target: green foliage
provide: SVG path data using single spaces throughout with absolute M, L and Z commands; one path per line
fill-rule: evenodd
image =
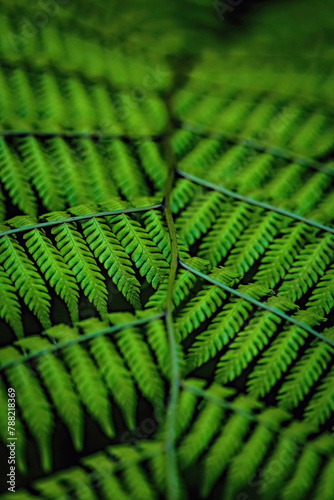
M 103 1 L 60 4 L 54 16 L 48 14 L 48 22 L 30 37 L 20 19 L 36 20 L 36 7 L 26 2 L 4 0 L 0 18 L 0 120 L 0 435 L 7 463 L 7 388 L 15 389 L 17 499 L 97 499 L 170 500 L 201 498 L 236 500 L 333 500 L 334 337 L 333 332 L 334 281 L 333 88 L 329 65 L 333 24 L 327 4 L 316 10 L 313 2 L 284 5 L 235 6 L 220 24 L 222 1 L 210 7 L 201 0 L 184 0 L 179 6 L 157 2 L 106 5 Z M 230 17 L 249 13 L 231 29 Z M 302 11 L 305 20 L 296 25 Z

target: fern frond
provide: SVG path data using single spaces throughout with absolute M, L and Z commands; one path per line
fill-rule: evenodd
M 84 465 L 89 468 L 91 472 L 90 476 L 92 476 L 97 483 L 103 497 L 107 500 L 111 500 L 113 497 L 122 500 L 126 500 L 129 493 L 119 479 L 113 474 L 114 470 L 114 463 L 105 453 L 101 453 L 84 459 Z M 93 492 L 91 492 L 92 496 Z
M 190 180 L 199 185 L 221 193 L 233 199 L 241 201 L 260 208 L 297 221 L 303 222 L 311 226 L 330 233 L 334 234 L 334 228 L 323 224 L 314 220 L 306 218 L 295 213 L 282 208 L 259 201 L 253 198 L 247 197 L 216 184 L 212 183 L 188 173 L 178 170 L 178 174 L 184 178 Z
M 145 397 L 154 404 L 161 402 L 163 394 L 163 388 L 162 381 L 147 344 L 146 344 L 137 328 L 126 328 L 116 334 L 117 344 L 123 356 L 131 370 L 139 388 Z M 128 314 L 112 313 L 108 316 L 114 324 L 121 324 L 132 319 L 132 315 Z
M 286 200 L 294 197 L 299 190 L 303 185 L 303 180 L 304 168 L 297 163 L 290 163 L 284 165 L 277 173 L 273 178 L 269 184 L 268 182 L 267 188 L 271 195 L 271 198 L 275 200 L 279 200 L 280 204 Z
M 41 498 L 45 499 L 50 498 L 65 499 L 69 496 L 77 498 L 96 499 L 97 494 L 106 500 L 110 500 L 114 498 L 139 500 L 143 498 L 156 499 L 156 486 L 150 483 L 144 468 L 143 464 L 151 458 L 162 454 L 157 443 L 143 443 L 136 451 L 127 444 L 110 446 L 101 452 L 80 459 L 82 465 L 63 470 L 47 478 L 35 481 L 33 485 L 34 489 L 39 494 L 32 497 L 24 496 L 24 490 L 19 491 L 18 495 L 23 495 L 21 499 Z
M 224 496 L 227 500 L 231 500 L 235 498 L 236 494 L 249 484 L 249 481 L 253 478 L 267 453 L 275 438 L 275 433 L 265 425 L 261 425 L 261 422 L 269 420 L 272 426 L 276 426 L 278 431 L 283 421 L 288 419 L 289 415 L 283 411 L 275 408 L 264 410 L 259 417 L 259 423 L 246 443 L 239 453 L 233 459 L 229 468 Z
M 241 167 L 245 162 L 248 155 L 248 148 L 241 144 L 230 146 L 219 159 L 212 167 L 210 178 L 216 182 L 217 181 L 224 184 L 234 188 L 236 187 L 236 178 L 237 174 Z
M 60 210 L 64 209 L 64 201 L 55 168 L 49 157 L 45 153 L 44 149 L 35 137 L 25 137 L 18 143 L 18 148 L 23 158 L 23 165 L 27 172 L 32 182 L 36 188 L 45 207 L 50 211 Z
M 179 179 L 172 193 L 171 199 L 171 203 L 172 211 L 175 214 L 179 213 L 192 199 L 202 191 L 198 186 L 191 182 L 186 179 Z
M 296 358 L 301 347 L 303 347 L 308 335 L 308 333 L 294 325 L 283 330 L 271 344 L 269 348 L 263 355 L 250 375 L 248 386 L 250 394 L 256 397 L 265 395 L 282 376 L 283 373 L 287 371 L 289 367 Z M 299 312 L 300 319 L 306 319 L 307 323 L 318 324 L 319 318 L 306 313 Z
M 166 329 L 162 319 L 154 322 L 149 322 L 146 326 L 145 330 L 147 335 L 147 339 L 150 346 L 152 350 L 155 354 L 157 358 L 158 365 L 163 375 L 167 378 L 169 378 L 171 372 L 171 368 L 169 348 Z
M 191 245 L 203 234 L 205 234 L 213 223 L 220 210 L 223 208 L 224 201 L 224 197 L 218 193 L 212 192 L 196 199 L 181 215 L 177 220 L 176 226 L 179 231 L 180 237 L 186 244 Z
M 198 141 L 198 137 L 193 133 L 188 130 L 182 129 L 178 129 L 175 133 L 172 138 L 172 146 L 175 153 L 177 159 L 179 160 L 187 154 L 191 149 Z
M 269 154 L 263 153 L 264 154 L 253 153 L 255 158 L 251 160 L 250 164 L 245 171 L 238 181 L 238 191 L 242 194 L 247 194 L 252 192 L 257 189 L 264 187 L 265 181 L 269 178 L 275 164 L 273 156 Z M 252 154 L 252 150 L 250 150 L 250 154 Z
M 96 258 L 103 264 L 109 275 L 118 288 L 129 302 L 137 309 L 141 309 L 139 283 L 136 277 L 129 257 L 107 224 L 101 219 L 92 218 L 81 222 L 83 233 L 90 249 Z M 89 207 L 83 206 L 71 210 L 76 215 L 83 215 L 93 212 Z
M 315 340 L 309 347 L 302 357 L 292 369 L 287 378 L 280 389 L 278 397 L 282 407 L 289 409 L 297 406 L 307 395 L 326 369 L 333 357 L 334 352 L 332 346 L 320 341 Z M 333 331 L 329 329 L 324 331 L 328 338 L 333 335 Z
M 106 167 L 104 159 L 98 148 L 91 139 L 85 139 L 83 138 L 74 143 L 75 151 L 79 151 L 80 155 L 83 160 L 83 166 L 87 179 L 87 185 L 89 182 L 89 189 L 93 196 L 93 202 L 100 203 L 110 199 L 112 197 L 117 196 L 117 190 L 115 185 L 111 179 L 109 173 L 109 169 Z
M 16 410 L 15 419 L 15 436 L 17 437 L 16 448 L 16 453 L 17 467 L 19 471 L 23 474 L 27 474 L 27 468 L 25 456 L 26 454 L 27 439 L 21 418 L 21 416 Z M 8 392 L 7 388 L 2 380 L 0 380 L 0 417 L 3 422 L 8 422 Z M 4 443 L 8 441 L 8 427 L 4 427 L 0 431 L 1 438 Z
M 243 273 L 246 273 L 260 257 L 274 240 L 274 239 L 286 222 L 281 216 L 275 213 L 268 213 L 262 218 L 256 218 L 254 222 L 250 224 L 248 228 L 243 231 L 234 247 L 233 248 L 226 262 L 226 265 L 234 266 Z
M 143 217 L 145 224 L 146 229 L 152 240 L 157 246 L 162 253 L 167 262 L 170 263 L 171 255 L 171 247 L 168 233 L 161 215 L 158 211 L 150 210 L 143 214 Z
M 178 306 L 189 296 L 196 285 L 198 280 L 197 280 L 196 276 L 189 271 L 188 270 L 180 269 L 177 275 L 174 288 L 173 297 L 174 304 Z M 193 268 L 204 272 L 208 272 L 211 266 L 209 264 L 206 260 L 196 257 L 192 257 L 185 260 L 186 263 Z
M 79 399 L 74 390 L 72 380 L 61 361 L 51 354 L 47 354 L 37 358 L 36 366 L 45 385 L 60 416 L 70 431 L 75 448 L 80 451 L 83 446 L 83 415 Z M 17 344 L 25 350 L 33 354 L 50 345 L 47 339 L 35 336 L 33 336 L 20 340 Z
M 10 386 L 15 389 L 17 403 L 22 413 L 22 415 L 31 433 L 36 440 L 40 451 L 42 468 L 46 472 L 50 471 L 52 466 L 52 462 L 50 442 L 51 433 L 54 423 L 52 412 L 49 404 L 39 383 L 31 369 L 22 364 L 11 368 L 7 368 L 6 373 Z M 20 359 L 20 353 L 13 347 L 4 347 L 1 352 L 2 363 Z
M 157 92 L 150 92 L 146 99 L 139 100 L 139 106 L 142 119 L 147 124 L 148 132 L 148 136 L 154 136 L 161 137 L 164 133 L 168 125 L 168 113 L 159 93 L 158 86 L 163 92 L 168 87 L 171 75 L 168 67 L 164 66 L 164 77 L 160 84 L 157 84 Z
M 130 373 L 124 365 L 124 361 L 118 352 L 114 344 L 105 337 L 101 336 L 92 340 L 90 350 L 93 355 L 110 391 L 122 410 L 130 429 L 134 428 L 135 424 L 136 395 L 133 381 Z M 90 334 L 101 331 L 103 324 L 95 318 L 90 318 L 89 320 L 81 321 L 80 326 L 86 334 Z
M 310 428 L 299 422 L 293 422 L 285 431 L 278 436 L 277 442 L 271 455 L 268 459 L 262 470 L 261 479 L 258 490 L 265 500 L 276 499 L 280 496 L 282 485 L 286 484 L 294 469 L 300 449 L 300 443 L 305 443 L 310 433 Z
M 264 283 L 273 288 L 279 283 L 281 279 L 285 278 L 286 274 L 290 269 L 310 234 L 309 228 L 301 223 L 294 226 L 295 227 L 282 229 L 283 237 L 274 240 L 264 255 L 258 271 L 255 276 L 255 280 Z
M 139 143 L 137 148 L 140 159 L 144 169 L 146 173 L 152 181 L 154 186 L 157 190 L 162 191 L 166 181 L 167 175 L 167 166 L 158 146 L 155 142 L 148 141 L 144 141 Z
M 332 235 L 328 234 L 315 243 L 311 243 L 302 249 L 301 252 L 297 255 L 296 259 L 280 289 L 280 292 L 294 301 L 300 299 L 307 291 L 311 287 L 318 282 L 319 277 L 323 276 L 326 266 L 332 261 L 334 245 L 334 239 Z
M 317 138 L 325 127 L 326 122 L 326 118 L 323 114 L 319 113 L 315 113 L 311 115 L 310 119 L 305 122 L 293 139 L 291 146 L 294 150 L 298 151 L 306 155 L 312 154 Z
M 194 274 L 189 271 L 182 269 L 177 271 L 173 294 L 173 304 L 177 307 L 189 296 L 196 285 L 198 280 Z M 164 309 L 166 301 L 168 280 L 166 278 L 159 286 L 156 292 L 151 296 L 146 305 L 147 308 L 153 308 L 161 312 Z M 208 271 L 208 261 L 195 257 L 186 259 L 186 262 L 194 268 L 204 271 Z
M 6 216 L 6 212 L 5 197 L 3 192 L 1 188 L 0 189 L 0 223 L 4 221 Z
M 321 383 L 316 393 L 311 400 L 306 408 L 305 413 L 306 421 L 318 426 L 322 424 L 333 414 L 334 408 L 334 386 L 333 382 L 334 378 L 334 369 L 332 368 L 331 370 Z
M 329 314 L 333 308 L 334 304 L 334 265 L 331 265 L 317 283 L 306 305 L 320 311 L 320 314 Z
M 265 347 L 269 343 L 269 339 L 273 336 L 282 320 L 269 312 L 263 313 L 257 313 L 244 330 L 241 330 L 236 338 L 229 347 L 229 350 L 221 358 L 217 366 L 216 376 L 216 380 L 223 382 L 231 381 L 241 375 L 242 371 L 246 369 L 249 364 Z
M 39 77 L 37 84 L 38 92 L 40 100 L 41 108 L 43 111 L 43 117 L 46 122 L 51 122 L 56 131 L 60 128 L 60 125 L 63 121 L 66 114 L 65 105 L 57 79 L 54 73 L 43 72 Z
M 253 109 L 255 104 L 252 100 L 243 98 L 240 95 L 240 98 L 236 100 L 232 100 L 229 106 L 226 107 L 221 114 L 220 113 L 217 120 L 214 124 L 214 130 L 222 130 L 222 128 L 228 131 L 238 129 L 241 125 L 246 117 Z
M 63 94 L 68 102 L 71 103 L 71 110 L 73 114 L 72 120 L 76 123 L 79 130 L 85 130 L 91 126 L 95 112 L 93 108 L 91 100 L 89 99 L 84 85 L 80 78 L 79 78 L 72 75 L 64 79 L 62 88 Z
M 333 491 L 334 485 L 334 461 L 332 457 L 325 466 L 318 481 L 318 485 L 315 493 L 314 500 L 330 500 Z
M 208 94 L 202 90 L 197 90 L 197 92 L 193 92 L 191 87 L 186 89 L 182 88 L 178 93 L 175 105 L 178 116 L 184 121 L 193 126 L 192 128 L 211 125 L 213 120 L 219 116 L 219 112 L 229 103 L 234 92 L 229 90 L 222 96 L 221 95 L 217 96 Z
M 253 306 L 246 301 L 233 299 L 227 304 L 226 304 L 213 320 L 205 331 L 197 336 L 189 351 L 187 362 L 187 367 L 189 367 L 189 371 L 206 363 L 209 359 L 214 357 L 237 333 L 247 319 L 253 308 Z M 217 374 L 217 378 L 221 379 L 221 369 Z
M 186 338 L 189 334 L 200 326 L 206 319 L 210 319 L 211 317 L 223 303 L 223 302 L 227 295 L 220 287 L 207 284 L 205 284 L 202 289 L 195 298 L 191 300 L 181 312 L 176 321 L 176 325 L 183 338 Z M 223 279 L 226 274 L 224 270 L 217 268 L 209 275 L 214 279 Z
M 330 185 L 331 181 L 331 176 L 327 174 L 322 172 L 318 172 L 310 178 L 300 190 L 295 194 L 293 198 L 293 203 L 297 206 L 298 213 L 303 214 L 308 214 L 317 207 L 324 197 L 326 191 Z M 314 218 L 315 220 L 319 220 L 319 216 Z
M 114 436 L 114 430 L 111 418 L 111 409 L 106 388 L 102 380 L 101 375 L 91 358 L 85 349 L 78 344 L 74 344 L 63 348 L 61 352 L 67 366 L 70 372 L 80 397 L 88 411 L 99 424 L 108 437 Z M 57 338 L 58 334 L 65 335 L 70 339 L 75 339 L 78 335 L 77 329 L 72 329 L 63 325 L 57 325 L 45 331 L 44 334 Z
M 25 71 L 21 68 L 16 68 L 11 71 L 9 76 L 10 80 L 10 85 L 14 90 L 16 97 L 15 101 L 13 102 L 15 110 L 23 127 L 29 125 L 31 118 L 35 116 L 36 112 L 34 108 L 34 98 L 29 80 L 27 75 Z
M 206 235 L 201 243 L 198 256 L 209 260 L 214 265 L 218 265 L 231 249 L 237 240 L 249 223 L 253 209 L 249 205 L 243 204 L 237 204 L 237 206 L 225 204 L 224 208 L 212 227 L 211 231 Z
M 242 446 L 245 437 L 249 429 L 250 420 L 240 414 L 234 414 L 227 422 L 211 446 L 210 449 L 205 457 L 202 465 L 203 469 L 203 481 L 201 487 L 201 493 L 204 498 L 208 497 L 215 483 L 226 467 L 231 459 Z M 241 408 L 249 409 L 256 407 L 256 403 L 250 401 L 241 397 L 237 404 Z
M 138 465 L 133 465 L 128 467 L 124 468 L 123 475 L 124 481 L 127 485 L 130 495 L 134 498 L 141 500 L 155 500 L 157 497 L 154 491 L 150 480 L 145 473 Z
M 15 289 L 11 281 L 7 276 L 2 266 L 0 268 L 0 317 L 4 319 L 11 327 L 18 338 L 24 337 L 24 334 L 22 322 L 20 305 L 17 297 L 15 293 Z
M 111 156 L 113 163 L 113 169 L 112 171 L 117 185 L 120 191 L 128 200 L 132 200 L 140 196 L 144 196 L 149 195 L 144 179 L 143 175 L 137 165 L 129 147 L 120 140 L 113 140 L 109 145 L 108 152 Z
M 52 234 L 54 234 L 57 246 L 60 253 L 69 267 L 72 271 L 80 285 L 84 293 L 94 304 L 103 318 L 107 313 L 107 303 L 106 305 L 107 293 L 104 278 L 96 264 L 95 260 L 85 241 L 73 223 L 65 223 L 55 226 L 52 230 Z M 60 220 L 66 218 L 65 212 L 54 212 L 47 217 L 47 220 L 52 221 Z
M 53 159 L 57 168 L 58 168 L 61 176 L 63 180 L 64 192 L 67 202 L 71 207 L 89 201 L 89 197 L 86 191 L 82 175 L 80 175 L 80 170 L 78 162 L 75 160 L 67 143 L 61 138 L 55 137 L 57 138 L 52 138 L 46 141 L 46 151 Z
M 18 500 L 36 500 L 36 496 L 34 496 L 30 493 L 25 490 L 20 490 L 16 492 Z M 6 500 L 9 500 L 10 498 L 10 493 L 5 493 L 1 496 Z
M 14 234 L 13 236 L 2 236 L 0 240 L 0 262 L 3 266 L 7 274 L 10 278 L 15 288 L 31 311 L 37 316 L 44 328 L 48 328 L 51 324 L 50 319 L 50 297 L 44 282 L 31 261 L 27 257 Z M 0 229 L 5 230 L 4 226 Z
M 65 261 L 62 256 L 54 246 L 43 230 L 34 229 L 25 233 L 23 237 L 26 241 L 26 247 L 36 262 L 41 271 L 50 284 L 54 288 L 56 292 L 66 303 L 70 313 L 73 322 L 78 321 L 78 288 L 73 273 L 66 265 Z M 10 225 L 16 228 L 25 227 L 34 224 L 34 220 L 28 217 L 22 217 L 18 216 L 10 220 Z
M 199 395 L 190 391 L 188 387 L 189 385 L 193 390 L 193 388 L 202 390 L 205 385 L 205 381 L 200 379 L 191 378 L 187 378 L 182 384 L 183 390 L 180 395 L 176 416 L 176 438 L 179 439 L 189 427 L 191 423 L 195 413 L 196 409 L 198 403 Z M 215 395 L 210 392 L 209 395 Z M 231 395 L 233 392 L 231 390 Z
M 92 457 L 88 457 L 83 460 L 85 466 L 90 468 L 91 476 L 99 482 L 97 483 L 101 493 L 106 500 L 112 500 L 112 495 L 116 495 L 121 500 L 127 500 L 129 493 L 125 487 L 113 472 L 113 463 L 107 455 L 101 453 Z M 47 485 L 46 492 L 51 488 Z M 93 490 L 89 494 L 94 495 Z M 87 490 L 82 493 L 86 494 Z
M 196 420 L 192 426 L 189 432 L 181 442 L 179 448 L 179 457 L 182 467 L 188 467 L 195 462 L 204 450 L 208 447 L 209 443 L 218 430 L 224 415 L 224 409 L 211 402 L 205 402 Z M 208 393 L 213 395 L 218 398 L 224 398 L 232 393 L 227 389 L 222 388 L 217 385 L 207 389 Z
M 180 169 L 186 168 L 184 169 L 190 168 L 195 170 L 210 167 L 219 157 L 219 153 L 221 149 L 221 145 L 219 141 L 215 139 L 203 139 L 184 157 L 180 163 Z
M 332 220 L 332 216 L 334 204 L 334 194 L 331 190 L 328 194 L 325 195 L 321 201 L 318 206 L 312 213 L 313 218 L 319 220 L 323 221 L 325 223 L 331 224 Z
M 282 500 L 301 500 L 307 498 L 316 477 L 321 461 L 321 457 L 310 446 L 303 451 L 301 456 L 298 461 L 295 473 L 292 478 L 283 489 L 282 494 Z
M 0 178 L 7 190 L 8 190 L 13 203 L 17 205 L 24 214 L 28 214 L 32 216 L 36 216 L 37 210 L 35 197 L 24 170 L 15 153 L 11 149 L 4 137 L 0 137 Z
M 108 219 L 114 233 L 119 241 L 138 269 L 141 275 L 156 288 L 166 274 L 168 265 L 157 246 L 138 222 L 125 215 L 119 215 Z

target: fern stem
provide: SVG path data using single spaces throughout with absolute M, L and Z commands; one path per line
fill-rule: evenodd
M 191 272 L 201 278 L 225 290 L 234 295 L 274 314 L 302 329 L 314 336 L 334 347 L 334 340 L 330 339 L 326 337 L 309 326 L 305 322 L 300 322 L 286 314 L 278 309 L 271 307 L 266 304 L 259 301 L 246 294 L 244 294 L 228 286 L 223 284 L 195 269 L 180 261 L 180 265 L 185 269 Z
M 122 209 L 111 211 L 107 211 L 88 214 L 78 216 L 74 216 L 64 219 L 57 221 L 49 221 L 23 227 L 11 229 L 0 233 L 0 237 L 5 236 L 16 233 L 23 232 L 46 227 L 53 226 L 61 224 L 66 223 L 99 217 L 111 216 L 116 215 L 127 213 L 145 212 L 145 211 L 161 209 L 163 204 L 156 204 L 147 206 Z
M 224 188 L 199 178 L 183 171 L 177 170 L 177 174 L 184 178 L 210 189 L 214 190 L 233 198 L 246 203 L 252 205 L 268 210 L 293 219 L 299 221 L 316 228 L 321 230 L 327 232 L 334 234 L 334 228 L 327 226 L 315 221 L 308 219 L 297 214 L 275 206 L 255 200 L 255 199 L 243 196 L 237 193 Z
M 137 327 L 147 323 L 153 322 L 158 320 L 164 317 L 166 313 L 163 313 L 146 318 L 140 319 L 135 321 L 120 325 L 116 325 L 101 331 L 89 334 L 81 335 L 74 339 L 58 344 L 59 343 L 54 344 L 49 347 L 33 353 L 27 355 L 23 355 L 20 359 L 13 361 L 7 363 L 0 366 L 0 371 L 2 371 L 30 360 L 62 349 L 67 347 L 81 343 L 101 336 L 106 335 L 120 331 L 125 329 Z

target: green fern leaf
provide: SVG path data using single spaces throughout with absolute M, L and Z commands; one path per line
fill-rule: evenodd
M 80 171 L 79 166 L 73 155 L 69 147 L 63 139 L 55 137 L 47 141 L 46 146 L 46 152 L 53 158 L 63 180 L 64 192 L 67 202 L 71 206 L 73 206 L 90 201 L 88 195 L 86 195 L 84 183 Z
M 80 345 L 71 345 L 62 349 L 62 353 L 65 361 L 69 369 L 74 382 L 81 399 L 92 416 L 100 425 L 108 437 L 114 436 L 114 431 L 111 419 L 111 410 L 106 388 L 101 379 L 101 375 L 88 354 Z M 70 328 L 65 325 L 58 325 L 45 331 L 45 334 L 53 338 L 59 338 L 59 335 L 66 335 L 70 339 L 75 339 L 78 334 L 76 330 Z
M 64 201 L 54 165 L 52 164 L 39 143 L 35 137 L 26 137 L 20 141 L 18 148 L 23 158 L 23 165 L 28 172 L 42 200 L 44 205 L 49 211 L 62 210 L 64 207 Z
M 299 349 L 303 346 L 308 335 L 305 331 L 294 325 L 282 331 L 272 343 L 269 348 L 264 354 L 250 375 L 249 386 L 250 395 L 258 396 L 264 396 L 279 379 L 297 357 Z M 310 321 L 310 316 L 307 312 L 304 316 L 301 312 L 298 317 L 301 319 L 305 318 Z M 318 318 L 312 318 L 315 324 L 319 322 Z
M 312 398 L 305 411 L 306 420 L 313 424 L 319 425 L 323 423 L 332 415 L 334 406 L 334 396 L 333 385 L 334 369 L 331 369 L 330 373 L 325 377 L 313 398 Z
M 91 351 L 105 380 L 108 387 L 114 398 L 122 409 L 128 425 L 132 429 L 135 425 L 136 396 L 134 384 L 130 373 L 125 366 L 122 358 L 119 354 L 114 344 L 106 338 L 102 336 L 91 341 Z M 101 331 L 104 325 L 94 317 L 90 319 L 80 322 L 80 325 L 86 334 L 90 334 Z
M 129 302 L 137 309 L 141 309 L 139 283 L 135 276 L 130 259 L 117 239 L 111 231 L 109 227 L 103 220 L 92 218 L 81 222 L 84 235 L 89 246 L 95 257 L 103 264 L 109 275 L 118 288 Z M 71 211 L 76 215 L 83 215 L 92 213 L 92 209 L 88 207 L 79 207 Z
M 330 500 L 333 490 L 333 469 L 334 471 L 333 459 L 331 459 L 325 467 L 320 477 L 318 486 L 315 493 L 314 500 Z
M 93 256 L 81 234 L 78 231 L 73 223 L 64 223 L 54 227 L 51 234 L 54 234 L 58 250 L 64 259 L 66 263 L 72 271 L 80 285 L 84 293 L 94 304 L 102 317 L 105 317 L 107 313 L 107 293 L 103 277 L 95 261 Z M 57 221 L 67 218 L 64 212 L 59 213 L 55 212 L 46 217 L 51 221 Z
M 295 473 L 293 477 L 284 488 L 282 494 L 282 498 L 285 500 L 301 500 L 307 497 L 315 479 L 320 465 L 321 457 L 310 447 L 305 449 L 298 461 Z
M 242 448 L 243 440 L 249 428 L 250 421 L 242 415 L 237 414 L 231 417 L 211 446 L 209 451 L 204 459 L 203 468 L 203 480 L 201 489 L 201 493 L 204 498 L 208 497 L 213 486 L 228 464 L 233 455 Z M 253 407 L 254 403 L 243 401 L 241 397 L 239 404 L 238 405 L 242 408 L 248 409 Z
M 222 304 L 224 299 L 226 298 L 226 294 L 222 289 L 217 286 L 208 285 L 204 285 L 203 288 L 195 298 L 187 304 L 186 308 L 182 310 L 182 314 L 177 320 L 177 327 L 183 338 L 190 334 L 191 332 L 199 327 L 201 323 L 212 316 Z M 224 270 L 217 269 L 209 275 L 214 279 L 224 276 Z
M 17 297 L 15 293 L 15 289 L 10 280 L 7 276 L 3 268 L 0 266 L 0 301 L 1 305 L 0 310 L 0 315 L 12 328 L 17 337 L 20 338 L 24 336 L 24 334 L 21 316 L 20 305 Z
M 13 201 L 20 209 L 24 213 L 34 216 L 36 215 L 36 201 L 31 187 L 28 181 L 23 168 L 15 154 L 8 145 L 4 137 L 0 137 L 0 178 L 7 190 L 8 190 Z
M 222 208 L 224 203 L 224 197 L 218 193 L 213 192 L 208 195 L 195 199 L 195 200 L 186 211 L 184 211 L 177 221 L 177 226 L 180 236 L 186 244 L 191 245 L 204 233 L 206 233 L 215 220 L 216 216 Z
M 281 288 L 281 293 L 295 301 L 301 298 L 307 291 L 311 287 L 318 282 L 319 277 L 323 276 L 326 267 L 331 261 L 334 245 L 334 240 L 331 234 L 328 234 L 317 242 L 307 245 L 298 255 L 294 264 L 286 277 L 286 279 Z
M 41 462 L 43 470 L 48 473 L 51 469 L 52 463 L 50 442 L 51 432 L 54 424 L 53 417 L 50 406 L 37 379 L 35 377 L 31 369 L 21 364 L 6 370 L 6 374 L 9 380 L 10 386 L 14 388 L 16 394 L 17 402 L 22 412 L 23 417 L 31 432 L 37 441 L 41 457 Z M 5 347 L 1 353 L 1 358 L 3 363 L 20 359 L 20 353 L 12 347 Z
M 7 274 L 10 278 L 15 288 L 31 311 L 37 316 L 44 328 L 48 328 L 51 324 L 50 319 L 50 298 L 46 287 L 44 281 L 38 273 L 34 265 L 27 257 L 15 236 L 2 236 L 0 240 L 0 262 L 3 266 Z M 3 225 L 2 230 L 6 229 Z
M 297 406 L 305 397 L 310 391 L 314 385 L 319 379 L 323 372 L 327 367 L 331 360 L 333 355 L 333 348 L 324 342 L 314 341 L 302 358 L 298 361 L 291 371 L 279 392 L 280 405 L 284 408 L 290 409 Z M 324 333 L 328 339 L 333 335 L 332 330 L 325 330 Z
M 125 215 L 121 215 L 108 218 L 113 231 L 117 238 L 140 272 L 155 289 L 166 274 L 168 266 L 161 253 L 155 244 L 144 230 L 138 222 Z
M 23 237 L 26 241 L 26 247 L 36 262 L 41 271 L 52 287 L 54 287 L 57 294 L 64 300 L 67 305 L 73 322 L 78 321 L 78 288 L 73 273 L 67 266 L 62 256 L 54 246 L 43 230 L 34 229 L 25 233 Z M 25 227 L 34 224 L 34 220 L 27 217 L 16 217 L 10 220 L 10 225 L 16 228 Z
M 163 392 L 162 380 L 159 375 L 151 354 L 147 345 L 143 340 L 138 330 L 134 328 L 126 328 L 117 334 L 117 344 L 124 358 L 131 369 L 137 383 L 142 393 L 154 404 L 161 403 Z M 112 322 L 117 324 L 121 324 L 128 320 L 129 323 L 133 317 L 129 314 L 110 313 L 109 317 Z
M 37 358 L 37 368 L 51 397 L 55 407 L 66 425 L 70 431 L 76 450 L 81 451 L 83 446 L 83 416 L 80 403 L 77 394 L 75 393 L 71 379 L 61 361 L 51 354 L 47 354 Z M 34 336 L 20 340 L 17 344 L 33 354 L 50 346 L 50 343 L 44 338 Z
M 267 422 L 270 422 L 271 426 L 279 429 L 281 422 L 287 419 L 289 415 L 278 409 L 268 409 L 261 413 L 259 419 L 260 423 L 256 428 L 239 454 L 234 457 L 230 466 L 227 479 L 226 490 L 224 496 L 230 500 L 235 498 L 236 494 L 249 484 L 249 482 L 254 476 L 256 472 L 263 460 L 275 438 L 275 435 L 272 429 L 269 429 Z
M 206 402 L 195 422 L 189 432 L 181 443 L 179 449 L 180 460 L 183 467 L 188 467 L 197 460 L 200 455 L 208 446 L 212 438 L 218 430 L 224 414 L 224 410 L 214 403 Z M 207 390 L 208 394 L 220 398 L 229 395 L 229 391 L 218 386 L 214 386 Z

